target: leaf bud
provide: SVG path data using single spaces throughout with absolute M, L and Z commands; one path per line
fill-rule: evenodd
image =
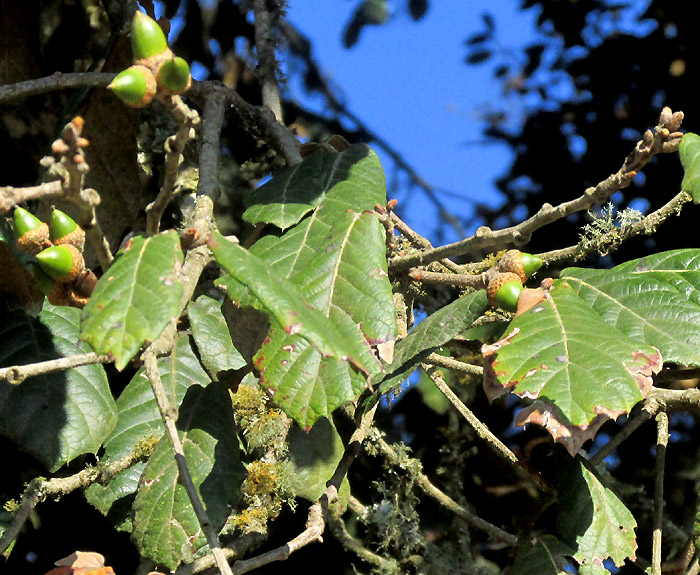
M 49 245 L 49 230 L 48 226 L 24 208 L 17 206 L 14 210 L 13 216 L 14 228 L 17 239 L 17 245 L 22 251 L 34 256 Z
M 54 209 L 49 223 L 49 228 L 51 240 L 54 245 L 70 244 L 74 246 L 82 252 L 84 248 L 85 238 L 85 232 L 71 217 L 58 209 Z
M 128 105 L 135 108 L 140 108 L 146 106 L 152 100 L 156 93 L 157 87 L 153 74 L 147 67 L 139 65 L 134 65 L 119 73 L 107 87 L 111 90 L 123 101 Z
M 78 277 L 85 267 L 83 257 L 79 250 L 74 246 L 69 244 L 52 246 L 45 249 L 36 255 L 39 265 L 43 271 L 57 281 L 63 283 L 71 282 Z
M 183 58 L 174 56 L 164 61 L 158 69 L 156 76 L 156 81 L 158 88 L 163 95 L 178 95 L 183 93 L 190 88 L 192 80 L 188 63 Z
M 132 51 L 135 60 L 147 59 L 161 54 L 169 49 L 166 36 L 156 21 L 151 18 L 141 11 L 136 11 L 132 23 L 131 37 Z
M 516 311 L 518 299 L 523 290 L 523 286 L 517 273 L 510 272 L 506 272 L 498 274 L 491 279 L 488 285 L 487 290 L 488 301 L 493 307 L 497 307 L 512 312 Z

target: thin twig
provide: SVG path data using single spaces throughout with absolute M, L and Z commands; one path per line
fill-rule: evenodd
M 258 63 L 257 70 L 261 86 L 262 101 L 273 113 L 278 122 L 283 123 L 282 109 L 277 78 L 278 63 L 275 54 L 275 45 L 274 30 L 279 17 L 279 7 L 268 0 L 253 0 L 256 51 Z
M 154 444 L 150 447 L 143 447 L 107 465 L 87 468 L 71 476 L 51 479 L 36 478 L 30 481 L 23 494 L 20 505 L 14 513 L 14 517 L 11 523 L 5 530 L 0 541 L 0 553 L 4 552 L 15 539 L 37 504 L 48 499 L 58 499 L 77 489 L 84 489 L 96 483 L 102 483 L 110 481 L 114 476 L 132 466 L 136 463 L 147 459 L 155 446 Z
M 659 411 L 656 417 L 657 425 L 657 437 L 655 471 L 655 486 L 652 543 L 652 571 L 653 575 L 661 575 L 661 554 L 662 532 L 664 497 L 664 487 L 665 459 L 669 436 L 669 425 L 668 416 L 665 411 Z
M 200 120 L 198 112 L 188 107 L 179 96 L 172 96 L 164 99 L 164 103 L 170 110 L 177 121 L 179 126 L 176 134 L 167 138 L 164 146 L 166 154 L 165 159 L 165 172 L 163 183 L 155 200 L 146 207 L 146 231 L 148 235 L 155 235 L 159 232 L 161 218 L 167 206 L 174 195 L 179 166 L 183 159 L 182 154 L 187 143 L 195 137 L 195 129 Z
M 345 524 L 341 518 L 332 513 L 328 516 L 328 527 L 335 538 L 347 549 L 353 552 L 362 560 L 378 568 L 380 572 L 393 573 L 398 572 L 399 566 L 397 562 L 393 559 L 388 559 L 369 550 L 359 541 L 349 533 Z
M 647 422 L 656 414 L 660 407 L 659 403 L 655 401 L 646 401 L 640 412 L 626 423 L 624 427 L 589 459 L 590 463 L 596 466 L 600 465 L 607 457 L 639 428 L 642 424 Z
M 61 138 L 52 143 L 52 149 L 57 159 L 50 156 L 43 158 L 42 163 L 48 167 L 48 175 L 59 180 L 61 184 L 63 197 L 76 205 L 79 210 L 78 223 L 84 230 L 87 238 L 93 248 L 103 270 L 107 269 L 113 260 L 111 249 L 97 218 L 96 209 L 101 200 L 98 192 L 91 188 L 84 188 L 84 181 L 89 168 L 85 158 L 84 149 L 90 142 L 81 136 L 85 121 L 80 117 L 76 117 L 64 127 Z
M 273 562 L 286 560 L 291 554 L 311 543 L 321 541 L 321 536 L 325 527 L 325 523 L 323 518 L 324 512 L 321 502 L 316 502 L 310 507 L 306 524 L 306 529 L 296 537 L 285 544 L 270 551 L 249 559 L 236 561 L 233 566 L 233 572 L 236 575 L 241 575 Z
M 413 469 L 410 465 L 401 465 L 401 468 L 410 473 L 416 484 L 422 491 L 434 499 L 444 507 L 454 513 L 470 525 L 511 546 L 517 545 L 518 541 L 517 537 L 486 521 L 460 505 L 449 496 L 432 484 L 426 475 Z M 399 462 L 399 458 L 394 449 L 384 439 L 380 438 L 374 442 L 385 457 L 396 466 Z
M 14 385 L 22 383 L 26 378 L 38 375 L 61 371 L 85 365 L 110 363 L 113 359 L 108 355 L 99 355 L 93 352 L 81 354 L 30 364 L 11 366 L 0 369 L 0 381 L 5 381 Z
M 249 533 L 237 537 L 223 548 L 223 552 L 228 561 L 236 560 L 247 553 L 250 549 L 259 547 L 266 540 L 266 535 L 259 533 Z M 216 565 L 213 555 L 207 555 L 189 564 L 180 566 L 175 572 L 175 575 L 194 575 L 211 568 Z M 236 570 L 232 568 L 232 573 L 237 574 Z
M 425 358 L 424 363 L 430 365 L 446 368 L 456 372 L 468 375 L 475 375 L 479 376 L 483 375 L 483 367 L 460 361 L 453 358 L 440 355 L 436 353 L 432 353 Z
M 482 274 L 473 275 L 467 274 L 434 272 L 420 268 L 409 269 L 407 274 L 412 280 L 430 284 L 451 286 L 460 289 L 465 289 L 469 288 L 476 289 L 485 289 L 488 283 L 488 279 L 486 275 Z
M 511 463 L 516 471 L 520 476 L 533 483 L 539 488 L 545 490 L 549 490 L 549 488 L 541 477 L 534 472 L 521 465 L 516 455 L 488 429 L 464 403 L 457 396 L 446 383 L 435 366 L 425 364 L 421 364 L 426 373 L 445 396 L 472 427 L 478 436 L 485 440 L 490 447 L 500 456 Z
M 630 184 L 638 172 L 657 154 L 677 151 L 682 134 L 678 131 L 683 118 L 682 112 L 673 113 L 665 107 L 660 116 L 659 124 L 653 130 L 647 130 L 632 152 L 625 160 L 622 167 L 616 172 L 595 186 L 588 188 L 579 198 L 553 206 L 546 202 L 536 214 L 514 226 L 495 231 L 485 226 L 480 227 L 473 236 L 458 242 L 393 258 L 389 263 L 390 270 L 398 271 L 425 264 L 442 259 L 466 254 L 473 250 L 510 244 L 518 246 L 527 244 L 533 232 L 553 222 L 576 212 L 589 209 L 595 205 L 605 202 L 614 193 Z
M 416 232 L 392 211 L 390 214 L 391 221 L 399 232 L 410 241 L 413 246 L 425 250 L 433 249 L 431 242 Z M 438 261 L 451 271 L 458 274 L 460 270 L 458 265 L 448 259 L 445 258 Z
M 174 455 L 178 471 L 179 481 L 187 493 L 198 521 L 205 535 L 218 569 L 225 575 L 232 575 L 226 556 L 223 551 L 216 532 L 209 518 L 195 485 L 186 460 L 182 443 L 176 426 L 177 416 L 177 410 L 171 404 L 161 379 L 156 355 L 153 347 L 149 346 L 142 355 L 146 375 L 151 385 Z

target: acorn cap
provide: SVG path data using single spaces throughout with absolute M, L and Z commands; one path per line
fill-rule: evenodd
M 164 61 L 160 66 L 156 75 L 156 81 L 158 88 L 163 95 L 178 95 L 183 93 L 190 88 L 192 80 L 188 63 L 183 58 L 174 56 Z
M 539 257 L 513 249 L 508 251 L 501 259 L 498 264 L 498 269 L 502 272 L 511 272 L 517 274 L 520 278 L 522 284 L 536 271 L 540 268 L 543 262 Z
M 155 79 L 152 73 L 147 67 L 139 65 L 134 65 L 119 73 L 107 87 L 111 90 L 123 101 L 128 105 L 135 108 L 140 108 L 146 106 L 154 98 L 157 88 Z
M 132 22 L 131 39 L 132 49 L 134 60 L 146 59 L 160 54 L 169 49 L 168 48 L 167 38 L 157 22 L 142 12 L 136 11 Z
M 48 301 L 53 305 L 60 306 L 68 306 L 82 309 L 87 303 L 89 298 L 76 294 L 73 283 L 56 283 L 53 288 L 47 296 Z
M 491 305 L 512 312 L 516 311 L 518 299 L 523 290 L 523 286 L 518 274 L 511 272 L 506 272 L 498 274 L 490 280 L 487 289 L 488 300 Z
M 79 251 L 83 251 L 85 239 L 85 232 L 71 217 L 58 209 L 54 209 L 51 215 L 49 226 L 51 240 L 54 245 L 70 244 L 75 246 Z
M 70 282 L 77 278 L 85 267 L 83 257 L 79 250 L 69 244 L 48 247 L 36 255 L 39 265 L 43 271 L 57 281 L 62 283 L 66 282 Z

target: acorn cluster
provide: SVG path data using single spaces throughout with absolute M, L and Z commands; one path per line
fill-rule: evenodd
M 501 259 L 495 268 L 495 272 L 489 281 L 487 288 L 487 294 L 489 302 L 492 306 L 512 312 L 516 311 L 518 307 L 518 301 L 524 289 L 524 282 L 542 266 L 542 260 L 536 256 L 516 250 L 509 250 Z
M 75 221 L 62 211 L 53 209 L 48 225 L 26 210 L 18 206 L 14 209 L 13 220 L 17 247 L 28 256 L 28 264 L 32 275 L 38 287 L 53 305 L 62 305 L 81 308 L 86 304 L 95 286 L 97 279 L 93 272 L 85 267 L 83 252 L 85 240 L 85 232 Z
M 182 94 L 189 89 L 192 80 L 188 63 L 182 58 L 175 56 L 168 46 L 166 37 L 158 23 L 144 13 L 137 10 L 134 15 L 131 33 L 131 41 L 134 60 L 133 65 L 119 73 L 107 88 L 112 91 L 129 106 L 139 108 L 146 106 L 157 96 L 169 96 Z

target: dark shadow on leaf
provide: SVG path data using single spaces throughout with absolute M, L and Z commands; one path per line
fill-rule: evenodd
M 66 383 L 66 371 L 31 377 L 16 385 L 4 381 L 0 382 L 0 432 L 14 442 L 19 449 L 34 456 L 52 471 L 64 464 L 61 458 L 60 432 L 68 422 L 64 406 L 67 398 Z M 20 310 L 4 313 L 0 329 L 0 367 L 29 364 L 61 357 L 53 342 L 53 336 L 45 324 Z

